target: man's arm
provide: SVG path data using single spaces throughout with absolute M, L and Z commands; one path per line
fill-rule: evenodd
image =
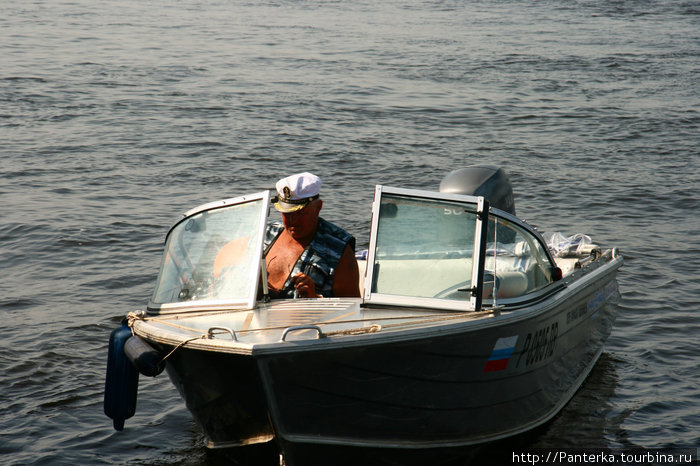
M 336 271 L 334 275 L 333 292 L 336 297 L 360 297 L 361 293 L 359 287 L 359 270 L 356 258 L 355 257 L 352 248 L 348 245 L 345 249 L 337 267 Z

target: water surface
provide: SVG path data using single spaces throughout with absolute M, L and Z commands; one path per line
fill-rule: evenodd
M 371 197 L 375 183 L 434 190 L 447 171 L 480 162 L 503 166 L 514 184 L 517 213 L 544 230 L 587 234 L 604 247 L 619 247 L 626 261 L 618 279 L 622 296 L 617 323 L 602 358 L 581 390 L 559 416 L 528 441 L 530 447 L 664 447 L 700 445 L 697 335 L 700 329 L 699 169 L 700 7 L 692 1 L 439 1 L 255 1 L 50 1 L 5 2 L 0 23 L 0 156 L 0 268 L 0 331 L 0 452 L 6 464 L 205 464 L 212 461 L 201 434 L 167 377 L 141 378 L 137 413 L 118 434 L 101 411 L 108 336 L 124 314 L 144 306 L 154 285 L 165 232 L 182 212 L 205 202 L 271 188 L 282 175 L 308 170 L 324 178 L 324 216 L 356 234 L 360 248 L 367 245 Z

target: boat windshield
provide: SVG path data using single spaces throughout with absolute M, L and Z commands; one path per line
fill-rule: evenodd
M 420 197 L 391 192 L 390 188 L 378 189 L 379 201 L 375 200 L 375 206 L 373 232 L 370 244 L 370 289 L 365 292 L 365 299 L 377 303 L 436 307 L 447 309 L 466 310 L 471 297 L 472 280 L 474 268 L 475 232 L 477 224 L 477 197 L 459 200 Z M 430 193 L 434 198 L 437 193 Z
M 513 221 L 492 214 L 489 219 L 485 256 L 485 267 L 484 300 L 493 300 L 495 291 L 496 299 L 503 299 L 516 298 L 542 289 L 553 281 L 552 270 L 554 266 L 547 255 L 543 244 L 530 233 Z
M 212 300 L 234 306 L 238 304 L 250 307 L 254 305 L 259 278 L 262 253 L 262 241 L 270 194 L 262 193 L 257 199 L 241 198 L 216 204 L 197 210 L 175 226 L 168 235 L 159 276 L 149 307 L 173 307 L 167 305 L 175 303 L 182 307 L 201 300 L 209 304 Z

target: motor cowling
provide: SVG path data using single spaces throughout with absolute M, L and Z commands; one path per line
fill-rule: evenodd
M 475 165 L 451 171 L 443 178 L 439 187 L 439 192 L 454 194 L 460 194 L 485 197 L 489 202 L 490 206 L 515 215 L 515 209 L 512 186 L 506 173 L 502 168 L 491 165 Z

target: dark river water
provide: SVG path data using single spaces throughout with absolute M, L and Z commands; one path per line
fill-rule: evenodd
M 165 234 L 179 214 L 201 203 L 270 188 L 282 175 L 309 170 L 324 178 L 324 217 L 345 227 L 366 247 L 374 184 L 435 190 L 447 171 L 482 162 L 502 166 L 513 181 L 517 214 L 544 230 L 588 234 L 602 247 L 618 247 L 626 259 L 618 277 L 622 296 L 617 322 L 604 353 L 586 383 L 559 416 L 527 440 L 527 447 L 663 448 L 700 446 L 700 4 L 697 0 L 387 1 L 104 0 L 40 0 L 29 2 L 0 1 L 0 309 L 0 461 L 4 464 L 205 464 L 213 462 L 202 435 L 167 376 L 141 378 L 137 413 L 119 433 L 101 410 L 109 333 L 127 312 L 144 307 L 154 284 Z

